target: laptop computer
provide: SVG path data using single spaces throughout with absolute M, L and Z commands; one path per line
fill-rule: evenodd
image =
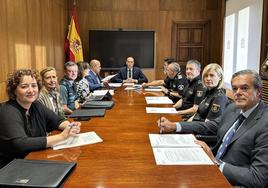
M 106 95 L 94 95 L 96 96 L 92 95 L 90 96 L 85 100 L 88 101 L 101 101 L 104 97 Z
M 76 110 L 68 117 L 73 118 L 78 118 L 93 117 L 103 117 L 105 114 L 105 109 L 78 109 Z
M 57 161 L 39 160 L 15 159 L 1 169 L 0 170 L 0 187 L 29 187 L 33 188 L 37 187 L 39 188 L 43 187 L 50 188 L 57 188 L 62 186 L 64 182 L 70 174 L 74 169 L 77 163 L 73 162 L 65 162 Z
M 88 101 L 81 105 L 81 108 L 88 109 L 97 109 L 101 108 L 110 109 L 114 106 L 114 101 Z

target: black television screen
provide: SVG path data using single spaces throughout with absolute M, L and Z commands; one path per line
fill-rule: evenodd
M 117 69 L 125 65 L 126 59 L 129 55 L 130 56 L 134 57 L 135 61 L 135 65 L 144 68 L 154 68 L 154 31 L 129 31 L 93 30 L 89 30 L 89 59 L 97 59 L 101 61 L 102 69 Z

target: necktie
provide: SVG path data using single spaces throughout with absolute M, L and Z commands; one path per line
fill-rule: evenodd
M 131 78 L 131 69 L 128 69 L 128 78 Z
M 217 152 L 216 159 L 219 160 L 220 160 L 223 155 L 226 151 L 227 147 L 235 134 L 235 133 L 241 124 L 245 119 L 246 118 L 242 115 L 244 114 L 240 114 L 234 124 L 231 128 L 231 130 L 229 130 L 226 134 L 225 138 L 219 148 Z

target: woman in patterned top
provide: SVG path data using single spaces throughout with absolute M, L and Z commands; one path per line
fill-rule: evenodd
M 78 68 L 78 76 L 76 80 L 75 81 L 77 95 L 77 99 L 80 103 L 84 102 L 89 95 L 90 93 L 89 84 L 85 76 L 87 76 L 89 72 L 89 68 L 90 68 L 88 63 L 86 62 L 79 62 L 78 64 L 77 62 Z

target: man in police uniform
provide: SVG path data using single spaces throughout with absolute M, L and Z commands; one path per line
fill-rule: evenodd
M 184 87 L 187 85 L 187 78 L 183 75 L 180 72 L 180 65 L 176 62 L 172 62 L 172 63 L 168 65 L 166 70 L 167 76 L 167 77 L 164 81 L 163 87 L 162 90 L 167 96 L 175 102 L 177 102 L 181 97 L 182 96 Z
M 163 86 L 165 83 L 163 79 L 161 80 L 155 80 L 151 82 L 147 83 L 143 83 L 142 86 L 144 88 L 151 86 Z M 175 59 L 171 57 L 167 57 L 164 59 L 163 68 L 163 72 L 166 77 L 167 75 L 167 68 L 169 64 L 175 61 Z
M 71 114 L 75 109 L 79 108 L 79 104 L 76 100 L 76 91 L 74 83 L 74 81 L 77 77 L 78 67 L 74 62 L 70 61 L 64 64 L 65 76 L 60 82 L 60 94 L 62 98 L 63 106 L 65 114 Z
M 190 60 L 187 62 L 186 69 L 186 75 L 188 80 L 188 84 L 186 86 L 183 91 L 182 98 L 173 106 L 178 110 L 178 114 L 183 115 L 193 115 L 197 111 L 199 103 L 203 100 L 205 95 L 206 89 L 203 85 L 200 76 L 201 65 L 200 65 L 199 61 L 195 60 Z

